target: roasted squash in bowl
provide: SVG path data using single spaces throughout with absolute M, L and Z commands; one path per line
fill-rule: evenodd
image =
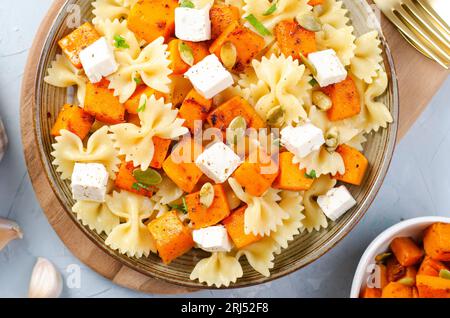
M 122 263 L 144 274 L 188 287 L 241 287 L 265 282 L 292 272 L 310 263 L 325 253 L 350 231 L 370 206 L 386 174 L 395 144 L 398 113 L 398 95 L 396 78 L 389 50 L 382 35 L 373 30 L 377 26 L 368 23 L 374 16 L 366 2 L 325 0 L 316 2 L 281 0 L 272 5 L 266 1 L 97 0 L 93 1 L 67 1 L 54 23 L 41 55 L 36 92 L 35 126 L 41 155 L 50 180 L 66 210 L 89 238 Z M 67 23 L 69 5 L 79 4 L 85 24 L 73 27 Z M 209 131 L 222 141 L 211 143 L 196 139 L 199 132 Z M 252 138 L 251 131 L 259 132 L 258 138 Z

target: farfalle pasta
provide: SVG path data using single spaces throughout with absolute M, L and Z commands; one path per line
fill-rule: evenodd
M 92 4 L 93 20 L 74 30 L 58 42 L 61 49 L 48 69 L 45 84 L 78 91 L 72 105 L 63 105 L 50 132 L 55 139 L 51 156 L 61 179 L 70 184 L 74 203 L 72 210 L 81 224 L 105 238 L 105 244 L 113 251 L 135 258 L 145 258 L 155 252 L 166 266 L 193 249 L 201 249 L 211 254 L 194 265 L 189 279 L 217 288 L 230 286 L 244 275 L 241 263 L 245 259 L 254 270 L 268 278 L 277 258 L 298 236 L 325 229 L 353 206 L 354 198 L 344 185 L 360 186 L 371 164 L 363 154 L 367 134 L 378 131 L 393 120 L 388 108 L 382 100 L 389 83 L 383 65 L 382 46 L 377 31 L 357 35 L 343 2 L 336 0 L 311 1 L 307 0 L 94 0 Z M 333 195 L 338 190 L 344 202 L 334 202 Z

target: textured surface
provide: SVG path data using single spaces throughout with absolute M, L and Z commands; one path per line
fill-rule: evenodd
M 299 272 L 270 284 L 241 290 L 212 293 L 219 296 L 348 296 L 352 276 L 360 255 L 368 242 L 384 228 L 400 219 L 427 214 L 449 213 L 445 198 L 448 187 L 445 162 L 448 155 L 443 149 L 448 148 L 447 128 L 450 117 L 450 112 L 444 103 L 449 97 L 450 82 L 447 84 L 433 104 L 416 124 L 415 128 L 399 147 L 388 178 L 374 205 L 352 234 L 327 255 L 314 264 Z M 0 200 L 3 204 L 0 214 L 17 220 L 23 227 L 26 235 L 23 241 L 14 242 L 0 254 L 1 280 L 0 296 L 25 296 L 31 268 L 36 256 L 44 256 L 53 260 L 67 277 L 69 273 L 66 270 L 71 263 L 81 267 L 81 288 L 65 289 L 65 296 L 134 296 L 139 295 L 118 287 L 89 270 L 68 252 L 53 232 L 35 200 L 23 163 L 18 127 L 18 95 L 21 75 L 28 47 L 33 37 L 33 33 L 46 10 L 45 6 L 39 7 L 40 13 L 28 16 L 19 24 L 14 12 L 22 12 L 27 2 L 22 0 L 12 6 L 1 5 L 3 27 L 0 34 L 0 67 L 2 71 L 0 90 L 0 113 L 6 124 L 11 141 L 11 147 L 0 167 Z M 200 292 L 197 296 L 210 296 L 212 292 Z M 422 173 L 410 173 L 418 170 Z

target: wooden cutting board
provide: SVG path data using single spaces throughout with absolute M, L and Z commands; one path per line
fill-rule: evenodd
M 36 35 L 35 40 L 30 52 L 22 84 L 21 105 L 21 123 L 22 139 L 25 157 L 30 177 L 40 204 L 49 221 L 61 239 L 73 254 L 98 273 L 119 285 L 142 292 L 164 294 L 171 294 L 192 292 L 193 290 L 187 288 L 169 284 L 146 276 L 131 269 L 112 258 L 86 237 L 67 214 L 52 189 L 44 171 L 44 165 L 40 158 L 36 140 L 33 121 L 34 99 L 34 83 L 39 57 L 36 53 L 40 52 L 52 22 L 59 11 L 65 0 L 56 0 L 41 25 Z M 447 77 L 448 72 L 441 68 L 435 63 L 422 56 L 405 41 L 389 22 L 383 20 L 383 29 L 392 51 L 398 77 L 400 92 L 400 109 L 399 138 L 403 137 Z

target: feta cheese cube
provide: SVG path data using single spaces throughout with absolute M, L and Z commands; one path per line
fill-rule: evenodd
M 76 163 L 72 175 L 72 181 L 71 185 L 73 198 L 74 200 L 83 201 L 105 202 L 105 199 L 109 177 L 108 173 L 104 165 L 95 163 Z
M 193 231 L 193 239 L 197 246 L 202 249 L 209 252 L 229 252 L 232 247 L 231 243 L 229 239 L 227 231 L 225 227 L 221 225 L 217 226 L 213 226 L 196 230 Z
M 231 73 L 226 70 L 215 54 L 211 54 L 195 65 L 188 70 L 185 75 L 191 82 L 196 90 L 207 99 L 211 99 L 216 95 L 233 85 L 234 81 Z
M 308 122 L 300 126 L 295 127 L 291 126 L 288 126 L 281 131 L 281 143 L 292 153 L 299 158 L 303 158 L 315 151 L 319 150 L 321 146 L 325 143 L 325 141 L 322 130 L 311 123 Z
M 317 202 L 320 207 L 326 216 L 333 221 L 335 221 L 351 208 L 357 204 L 355 200 L 345 186 L 342 186 L 331 189 L 324 195 L 318 197 Z
M 105 37 L 103 37 L 98 40 L 80 52 L 80 60 L 86 74 L 89 79 L 91 83 L 97 83 L 101 81 L 103 77 L 106 77 L 117 71 L 118 65 L 115 59 L 114 53 L 112 48 L 108 43 Z
M 230 148 L 222 142 L 216 142 L 211 146 L 204 150 L 204 152 L 197 158 L 196 163 L 200 170 L 217 183 L 222 183 L 226 181 L 231 175 L 240 165 L 242 162 L 241 158 Z
M 197 9 L 184 7 L 177 7 L 175 10 L 175 33 L 176 37 L 182 40 L 194 42 L 199 42 L 209 40 L 211 39 L 211 24 L 209 10 L 210 12 L 210 6 L 207 6 L 201 9 Z
M 333 49 L 326 50 L 310 53 L 308 56 L 309 61 L 313 64 L 317 72 L 315 78 L 321 87 L 325 87 L 332 84 L 338 83 L 346 79 L 347 75 L 347 72 L 344 66 L 339 59 L 336 53 Z

